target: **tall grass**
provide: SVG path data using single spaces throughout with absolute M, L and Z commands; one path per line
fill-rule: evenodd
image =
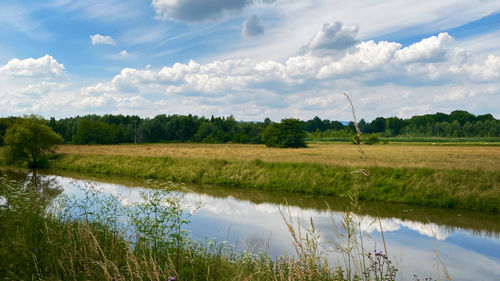
M 40 188 L 41 179 L 35 186 L 0 178 L 0 194 L 7 198 L 8 206 L 0 210 L 0 222 L 2 226 L 0 233 L 0 275 L 5 279 L 28 280 L 217 280 L 392 280 L 393 275 L 379 274 L 382 269 L 367 255 L 368 262 L 359 272 L 343 265 L 332 265 L 328 263 L 313 222 L 310 228 L 303 228 L 298 220 L 296 225 L 289 211 L 282 213 L 291 235 L 296 252 L 273 259 L 263 252 L 259 254 L 236 251 L 226 244 L 213 241 L 191 241 L 184 232 L 177 231 L 185 222 L 179 220 L 183 215 L 178 207 L 178 198 L 169 191 L 154 191 L 145 195 L 142 203 L 124 206 L 119 199 L 105 196 L 91 186 L 80 187 L 86 196 L 75 201 L 70 198 L 61 201 L 47 209 L 51 200 L 60 191 L 48 182 Z M 139 226 L 134 218 L 146 222 Z M 126 216 L 128 220 L 120 220 L 120 216 Z M 141 212 L 129 212 L 135 209 Z

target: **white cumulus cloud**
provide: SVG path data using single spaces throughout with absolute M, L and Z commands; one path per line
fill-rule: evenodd
M 44 56 L 36 59 L 32 58 L 28 58 L 22 60 L 15 58 L 11 60 L 5 65 L 0 68 L 0 74 L 4 74 L 14 76 L 39 77 L 44 77 L 57 76 L 62 74 L 64 70 L 64 65 L 57 62 L 58 60 L 47 54 Z
M 19 114 L 33 109 L 34 104 L 40 104 L 39 111 L 58 106 L 50 100 L 63 101 L 65 114 L 70 115 L 93 112 L 142 114 L 148 116 L 161 113 L 195 114 L 207 116 L 232 114 L 243 120 L 263 120 L 266 116 L 276 120 L 285 117 L 311 118 L 317 115 L 323 118 L 346 120 L 350 118 L 348 105 L 339 93 L 344 91 L 351 94 L 362 117 L 366 119 L 377 116 L 395 115 L 402 117 L 439 111 L 447 112 L 458 108 L 480 113 L 489 112 L 498 115 L 495 105 L 499 103 L 500 56 L 493 54 L 479 57 L 465 49 L 447 33 L 436 34 L 406 47 L 397 42 L 379 41 L 361 41 L 357 39 L 357 27 L 336 23 L 325 25 L 307 41 L 301 44 L 304 48 L 296 50 L 294 55 L 281 60 L 261 59 L 224 59 L 201 63 L 192 60 L 187 63 L 177 63 L 159 68 L 150 65 L 143 68 L 125 67 L 111 79 L 87 84 L 83 81 L 70 85 L 61 74 L 65 67 L 49 55 L 36 59 L 13 59 L 0 68 L 0 111 Z M 113 55 L 116 59 L 135 56 L 124 51 Z M 73 112 L 68 104 L 80 111 Z M 35 103 L 35 98 L 39 98 L 40 103 Z
M 455 40 L 447 33 L 441 33 L 437 36 L 431 36 L 400 50 L 395 53 L 395 60 L 399 63 L 428 62 L 438 62 L 446 59 L 446 55 L 449 45 Z
M 357 25 L 347 26 L 338 21 L 331 24 L 325 23 L 320 31 L 316 33 L 305 47 L 304 47 L 307 51 L 324 52 L 327 54 L 331 53 L 331 51 L 339 51 L 344 50 L 358 43 L 357 35 L 358 31 Z
M 129 102 L 139 107 L 146 104 L 189 114 L 196 108 L 196 114 L 229 114 L 224 110 L 231 105 L 231 114 L 251 114 L 263 117 L 272 112 L 294 116 L 314 115 L 317 111 L 337 113 L 347 111 L 344 100 L 336 92 L 345 91 L 360 95 L 357 100 L 360 110 L 366 109 L 374 115 L 389 114 L 405 117 L 435 110 L 447 111 L 452 101 L 455 110 L 477 91 L 468 90 L 477 82 L 488 82 L 489 87 L 495 86 L 494 79 L 500 75 L 500 58 L 492 55 L 479 62 L 465 50 L 455 46 L 453 38 L 445 32 L 425 39 L 404 48 L 397 42 L 379 41 L 362 41 L 351 46 L 341 55 L 310 52 L 291 57 L 284 61 L 239 59 L 217 60 L 202 64 L 192 60 L 188 63 L 178 63 L 158 69 L 148 68 L 139 69 L 125 68 L 110 81 L 97 84 L 82 90 L 99 104 L 106 105 L 101 96 L 108 97 L 105 102 L 125 104 L 120 98 L 144 97 L 144 101 Z M 450 85 L 459 85 L 465 82 L 470 83 L 461 91 L 449 91 Z M 435 86 L 415 89 L 414 85 L 425 85 L 429 83 Z M 340 23 L 336 30 L 343 30 Z M 318 42 L 309 46 L 321 46 Z M 392 100 L 388 104 L 383 100 Z
M 42 81 L 42 82 L 34 84 L 30 84 L 20 91 L 22 93 L 29 96 L 31 95 L 36 97 L 37 96 L 41 96 L 54 91 L 58 91 L 63 90 L 65 89 L 67 85 L 61 83 L 53 82 Z
M 111 45 L 116 45 L 115 41 L 114 40 L 111 36 L 107 35 L 93 34 L 95 35 L 90 35 L 90 37 L 92 45 L 102 44 Z
M 466 73 L 470 75 L 474 79 L 481 81 L 495 80 L 500 78 L 500 56 L 490 54 L 484 61 L 481 65 L 476 63 L 450 67 L 451 71 L 458 74 L 462 73 Z
M 389 62 L 393 59 L 395 52 L 401 48 L 401 43 L 383 41 L 376 43 L 370 40 L 357 44 L 355 52 L 347 54 L 340 59 L 322 67 L 319 71 L 318 76 L 320 78 L 327 78 L 336 75 L 341 75 L 356 72 L 362 72 L 376 70 L 381 70 L 389 66 Z

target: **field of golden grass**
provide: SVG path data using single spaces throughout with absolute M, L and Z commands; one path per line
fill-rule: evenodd
M 262 145 L 228 144 L 173 143 L 172 143 L 167 144 L 121 145 L 62 145 L 57 148 L 57 153 L 67 154 L 100 155 L 149 156 L 167 156 L 175 158 L 188 158 L 238 160 L 253 160 L 258 159 L 269 162 L 301 162 L 353 167 L 368 166 L 403 168 L 459 169 L 475 170 L 477 169 L 495 171 L 500 170 L 500 146 L 443 146 L 415 144 L 391 144 L 367 146 L 362 146 L 368 156 L 367 162 L 361 158 L 355 146 L 347 143 L 310 143 L 308 148 L 292 149 L 269 148 Z

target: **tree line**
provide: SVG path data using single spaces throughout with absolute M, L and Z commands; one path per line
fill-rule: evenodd
M 362 133 L 367 134 L 377 134 L 384 137 L 451 137 L 455 138 L 460 137 L 500 137 L 500 120 L 495 119 L 491 114 L 477 115 L 477 116 L 466 111 L 457 110 L 449 114 L 443 113 L 427 114 L 413 117 L 406 119 L 395 117 L 384 118 L 379 116 L 370 122 L 366 122 L 363 118 L 359 121 L 358 125 Z M 349 137 L 354 135 L 355 129 L 354 124 L 351 122 L 342 127 L 336 121 L 322 120 L 316 116 L 315 118 L 304 122 L 304 129 L 309 132 L 310 137 L 317 138 L 326 137 Z
M 153 118 L 144 118 L 134 115 L 90 115 L 59 119 L 51 118 L 44 123 L 62 137 L 65 143 L 84 144 L 148 143 L 165 142 L 247 143 L 258 144 L 276 140 L 275 146 L 282 146 L 286 144 L 296 144 L 289 135 L 305 136 L 300 130 L 308 133 L 309 137 L 333 136 L 342 137 L 352 137 L 355 133 L 354 123 L 348 122 L 333 121 L 316 117 L 310 120 L 302 121 L 295 119 L 284 119 L 296 121 L 276 123 L 267 118 L 263 121 L 255 122 L 248 122 L 236 121 L 233 116 L 208 118 L 191 115 L 158 115 Z M 454 111 L 449 114 L 441 113 L 429 114 L 403 119 L 396 117 L 385 118 L 379 116 L 369 123 L 362 119 L 358 123 L 362 132 L 366 134 L 376 134 L 386 137 L 395 137 L 399 136 L 416 137 L 500 137 L 500 121 L 496 119 L 490 114 L 476 115 L 463 111 Z M 3 144 L 6 130 L 22 117 L 0 118 L 0 145 Z M 270 125 L 272 126 L 265 132 Z

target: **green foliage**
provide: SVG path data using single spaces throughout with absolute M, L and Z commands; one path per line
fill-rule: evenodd
M 358 135 L 354 135 L 352 138 L 352 143 L 357 145 L 358 144 L 362 143 L 361 142 L 361 141 Z
M 165 190 L 154 190 L 149 192 L 141 192 L 141 197 L 143 201 L 129 206 L 127 212 L 131 222 L 137 233 L 138 242 L 144 247 L 152 248 L 154 256 L 158 257 L 159 251 L 164 251 L 174 246 L 176 242 L 180 243 L 183 238 L 181 227 L 190 221 L 182 217 L 182 209 L 180 203 L 181 197 Z
M 262 136 L 262 139 L 266 146 L 272 147 L 289 148 L 293 148 L 306 147 L 305 141 L 306 133 L 302 129 L 300 120 L 296 119 L 282 119 L 281 123 L 275 123 L 267 126 Z
M 500 121 L 495 119 L 491 114 L 480 115 L 476 116 L 465 111 L 454 111 L 449 114 L 442 113 L 430 114 L 419 116 L 414 116 L 408 119 L 403 119 L 396 117 L 385 118 L 380 116 L 369 122 L 362 119 L 357 123 L 363 134 L 371 134 L 375 133 L 387 137 L 443 137 L 448 138 L 481 137 L 496 137 L 500 136 Z M 350 125 L 334 129 L 327 125 L 326 130 L 317 129 L 316 131 L 309 130 L 310 126 L 306 126 L 308 133 L 308 139 L 318 140 L 321 139 L 334 139 L 340 137 L 350 138 L 355 132 Z M 306 124 L 310 124 L 307 120 Z
M 262 140 L 266 146 L 273 147 L 273 146 L 278 147 L 279 139 L 278 140 L 279 131 L 276 125 L 275 124 L 271 124 L 267 126 L 262 135 Z
M 365 139 L 364 143 L 368 145 L 372 145 L 380 142 L 380 140 L 377 134 L 372 134 L 365 138 Z
M 116 143 L 119 133 L 118 129 L 115 125 L 111 125 L 98 121 L 94 121 L 86 119 L 82 119 L 80 123 L 76 132 L 72 139 L 73 143 L 78 144 L 87 144 L 91 143 L 100 144 L 109 144 Z
M 37 168 L 44 165 L 47 158 L 48 154 L 52 152 L 54 146 L 63 142 L 63 139 L 50 128 L 44 124 L 45 120 L 41 117 L 34 115 L 19 119 L 11 126 L 6 131 L 4 143 L 6 147 L 3 151 L 4 157 L 7 163 L 26 162 L 29 167 Z
M 79 116 L 57 120 L 53 117 L 47 122 L 43 122 L 64 138 L 65 143 L 85 144 L 90 143 L 106 144 L 127 143 L 188 142 L 223 143 L 229 142 L 258 144 L 263 143 L 263 132 L 268 126 L 274 124 L 268 117 L 262 122 L 250 122 L 236 121 L 233 116 L 208 118 L 189 115 L 169 115 L 161 114 L 151 119 L 128 115 L 113 115 L 107 114 L 102 116 L 94 115 Z M 370 122 L 361 119 L 358 125 L 363 134 L 377 134 L 384 137 L 424 137 L 469 138 L 473 137 L 490 138 L 500 136 L 500 121 L 496 119 L 490 114 L 476 116 L 465 111 L 454 111 L 449 114 L 442 113 L 430 114 L 403 119 L 396 117 L 378 117 Z M 307 140 L 337 140 L 348 141 L 356 134 L 353 122 L 347 124 L 320 118 L 316 116 L 311 120 L 299 121 L 302 129 L 307 132 Z M 16 117 L 0 118 L 0 146 L 2 144 L 6 130 L 19 118 Z M 266 137 L 274 146 L 279 146 L 271 136 L 277 134 L 270 129 Z
M 9 117 L 11 118 L 0 118 L 0 146 L 4 145 L 4 139 L 6 131 L 10 126 L 16 122 L 14 121 L 18 118 L 13 117 Z
M 263 143 L 262 133 L 272 122 L 267 118 L 262 122 L 250 122 L 236 121 L 233 116 L 208 118 L 189 115 L 170 115 L 160 114 L 153 118 L 142 118 L 138 116 L 108 115 L 88 115 L 56 120 L 52 117 L 48 123 L 52 129 L 63 137 L 66 143 L 126 143 L 191 142 L 222 143 L 230 142 L 241 143 Z M 476 116 L 464 111 L 455 111 L 448 114 L 440 113 L 415 116 L 409 119 L 379 117 L 370 122 L 361 119 L 358 125 L 362 132 L 366 134 L 376 133 L 385 137 L 405 136 L 410 137 L 496 137 L 500 136 L 500 121 L 495 119 L 491 114 L 480 115 Z M 350 122 L 345 125 L 341 122 L 322 119 L 317 116 L 310 120 L 300 122 L 301 128 L 308 133 L 307 139 L 350 139 L 355 133 L 354 123 Z M 2 137 L 3 122 L 0 118 L 0 145 Z
M 194 136 L 195 140 L 201 142 L 205 142 L 212 143 L 217 142 L 217 138 L 219 134 L 219 130 L 216 125 L 213 124 L 208 122 L 203 122 L 199 127 L 199 128 Z

